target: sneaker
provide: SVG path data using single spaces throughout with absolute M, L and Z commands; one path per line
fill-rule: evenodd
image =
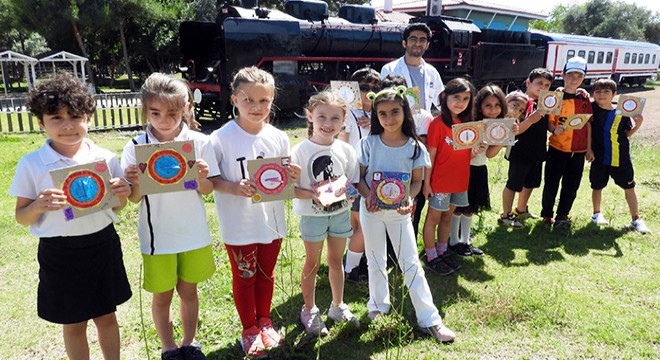
M 328 335 L 328 331 L 320 316 L 320 310 L 316 306 L 311 309 L 306 309 L 303 304 L 302 310 L 300 316 L 300 320 L 304 327 L 306 332 L 315 335 L 319 336 L 324 336 Z
M 243 350 L 248 357 L 252 359 L 262 358 L 267 355 L 261 337 L 261 333 L 260 329 L 255 326 L 243 330 L 242 333 L 240 342 Z
M 528 206 L 525 211 L 518 211 L 517 208 L 514 208 L 513 213 L 515 216 L 519 221 L 523 221 L 527 219 L 536 219 L 539 217 L 538 216 L 530 212 L 529 211 Z
M 453 342 L 456 336 L 454 332 L 447 328 L 444 324 L 440 324 L 425 328 L 421 328 L 422 332 L 432 336 L 439 342 Z
M 543 220 L 543 224 L 548 225 L 546 226 L 551 226 L 555 223 L 555 219 L 554 219 L 551 217 L 544 217 Z
M 564 217 L 559 217 L 554 221 L 553 226 L 554 228 L 561 229 L 568 229 L 572 226 L 572 221 L 566 216 L 562 216 Z
M 179 348 L 169 350 L 161 353 L 161 360 L 184 360 L 183 354 L 181 352 Z
M 328 318 L 336 322 L 345 322 L 349 321 L 354 323 L 357 326 L 359 326 L 359 320 L 353 315 L 346 303 L 343 303 L 338 306 L 333 306 L 331 305 L 328 311 Z
M 446 264 L 455 271 L 460 269 L 462 266 L 460 262 L 460 261 L 449 252 L 446 252 L 438 256 L 444 261 L 445 265 Z
M 600 226 L 607 225 L 608 225 L 608 221 L 605 219 L 604 215 L 600 212 L 596 213 L 594 213 L 591 218 L 592 223 L 593 223 Z
M 185 360 L 208 360 L 201 350 L 202 345 L 196 342 L 194 342 L 189 345 L 183 346 L 180 347 L 180 352 Z
M 370 311 L 367 316 L 368 316 L 369 319 L 373 321 L 374 320 L 379 316 L 381 316 L 384 314 L 380 311 L 374 310 L 376 311 Z
M 469 243 L 468 246 L 473 256 L 483 256 L 484 254 L 484 252 L 480 249 L 473 245 L 474 244 Z
M 434 272 L 442 276 L 446 276 L 452 274 L 455 270 L 445 263 L 441 257 L 438 257 L 430 261 L 425 257 L 424 262 L 425 267 Z
M 522 228 L 524 226 L 516 217 L 513 213 L 508 213 L 507 215 L 501 214 L 499 220 L 498 218 L 498 223 L 501 225 L 518 229 L 518 228 Z
M 266 350 L 269 350 L 277 347 L 283 343 L 283 340 L 278 332 L 273 328 L 271 319 L 264 317 L 258 320 L 258 326 L 260 330 L 260 334 L 262 342 Z
M 364 283 L 368 282 L 368 275 L 363 274 L 359 265 L 351 270 L 351 272 L 345 272 L 345 279 L 351 282 L 358 283 L 362 282 Z
M 468 244 L 462 243 L 458 243 L 454 245 L 449 245 L 448 248 L 450 250 L 457 255 L 463 257 L 469 257 L 473 255 L 471 250 Z
M 646 234 L 651 232 L 649 228 L 646 226 L 644 221 L 640 218 L 637 218 L 632 220 L 630 227 L 630 229 L 634 230 L 642 234 Z

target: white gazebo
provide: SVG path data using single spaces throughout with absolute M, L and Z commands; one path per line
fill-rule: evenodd
M 57 72 L 55 64 L 57 62 L 66 62 L 72 65 L 73 69 L 73 73 L 75 77 L 79 77 L 84 82 L 86 78 L 85 69 L 85 64 L 88 60 L 87 58 L 64 51 L 60 51 L 60 52 L 41 58 L 38 61 L 42 63 L 46 63 L 51 62 L 53 74 Z M 78 65 L 80 68 L 80 72 L 81 76 L 77 75 L 79 74 Z
M 35 71 L 35 65 L 40 61 L 35 58 L 25 55 L 9 50 L 0 53 L 0 76 L 2 79 L 5 96 L 7 96 L 7 85 L 5 80 L 4 67 L 4 63 L 13 63 L 17 66 L 20 62 L 23 66 L 28 88 L 32 88 L 34 84 L 36 78 Z

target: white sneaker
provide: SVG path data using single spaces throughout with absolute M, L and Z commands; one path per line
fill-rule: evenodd
M 646 234 L 651 232 L 644 222 L 642 218 L 636 218 L 638 219 L 633 219 L 630 226 L 630 229 L 634 230 L 642 234 Z
M 452 342 L 456 336 L 454 332 L 447 328 L 443 323 L 439 325 L 435 325 L 427 328 L 421 328 L 421 331 L 434 337 L 437 341 L 442 342 Z
M 609 222 L 605 219 L 604 215 L 600 212 L 593 214 L 591 218 L 592 223 L 593 223 L 600 226 L 607 225 L 608 225 Z
M 344 322 L 349 321 L 353 322 L 357 326 L 359 326 L 359 321 L 352 313 L 346 304 L 343 303 L 338 306 L 330 306 L 328 313 L 328 318 L 336 322 Z
M 319 308 L 315 306 L 314 308 L 310 309 L 306 309 L 304 305 L 303 305 L 300 317 L 301 322 L 305 328 L 305 331 L 308 333 L 319 336 L 324 336 L 328 335 L 328 331 L 320 316 L 320 312 Z

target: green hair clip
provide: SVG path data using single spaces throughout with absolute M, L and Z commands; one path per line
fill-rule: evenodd
M 377 98 L 383 95 L 388 94 L 392 94 L 400 96 L 403 100 L 407 90 L 406 86 L 400 85 L 399 86 L 385 89 L 382 90 L 377 93 L 371 92 L 369 92 L 366 96 L 370 101 L 375 102 Z

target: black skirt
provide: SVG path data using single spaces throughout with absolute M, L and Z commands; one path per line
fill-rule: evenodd
M 40 238 L 38 251 L 39 273 L 38 298 L 38 315 L 45 320 L 55 323 L 68 324 L 86 321 L 116 311 L 116 306 L 128 300 L 132 295 L 124 266 L 120 240 L 112 224 L 93 234 L 77 236 Z
M 457 208 L 463 212 L 476 213 L 486 210 L 491 210 L 489 189 L 488 182 L 488 173 L 486 164 L 481 166 L 470 166 L 470 175 L 468 189 L 468 197 L 469 205 L 466 207 Z

